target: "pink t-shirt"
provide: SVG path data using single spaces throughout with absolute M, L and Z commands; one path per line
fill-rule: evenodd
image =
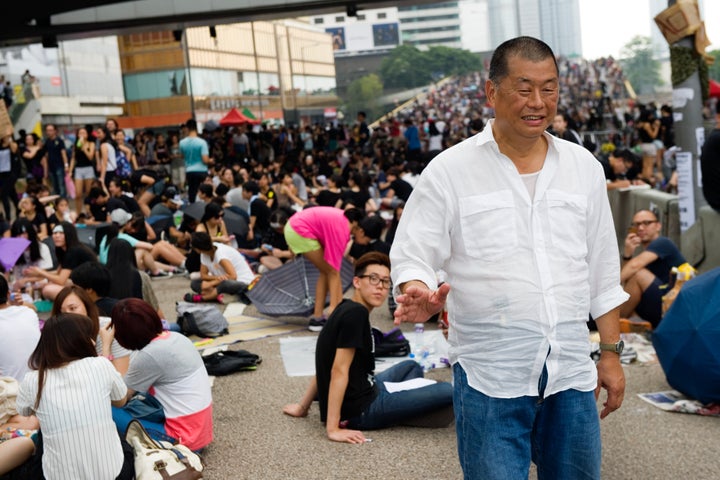
M 318 206 L 299 211 L 290 217 L 289 222 L 293 230 L 299 235 L 305 238 L 316 239 L 324 249 L 324 259 L 334 268 L 339 271 L 341 268 L 343 255 L 350 238 L 350 224 L 344 214 L 344 210 L 334 207 Z

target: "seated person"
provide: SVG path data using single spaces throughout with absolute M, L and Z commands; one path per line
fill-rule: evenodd
M 30 359 L 31 371 L 24 376 L 16 402 L 18 413 L 28 416 L 34 413 L 39 421 L 42 438 L 36 457 L 41 457 L 43 473 L 46 478 L 101 479 L 133 479 L 132 459 L 124 455 L 120 437 L 111 415 L 110 404 L 119 407 L 125 404 L 127 389 L 120 374 L 106 358 L 98 357 L 95 344 L 99 326 L 85 315 L 62 313 L 50 317 L 43 328 L 38 345 Z M 21 478 L 39 478 L 25 476 Z
M 380 215 L 370 215 L 360 220 L 357 228 L 354 233 L 352 242 L 350 243 L 348 255 L 352 261 L 355 261 L 364 254 L 370 252 L 378 252 L 389 255 L 390 249 L 390 245 L 381 239 L 382 232 L 385 227 L 385 221 Z
M 381 189 L 386 190 L 385 194 L 381 200 L 381 203 L 384 208 L 394 209 L 399 203 L 406 203 L 413 189 L 412 185 L 406 181 L 400 178 L 400 171 L 398 167 L 390 167 L 386 173 L 386 183 L 380 186 Z
M 257 271 L 260 273 L 280 267 L 288 260 L 295 256 L 290 250 L 284 235 L 284 228 L 290 215 L 284 208 L 278 208 L 271 213 L 270 220 L 270 228 L 266 231 L 261 240 L 261 245 L 254 249 L 238 249 L 241 253 L 250 259 L 251 264 L 259 260 Z
M 107 328 L 111 320 L 109 316 L 101 316 L 95 304 L 83 288 L 76 285 L 70 285 L 61 290 L 53 303 L 51 315 L 56 316 L 62 313 L 72 313 L 86 316 L 90 318 L 94 325 L 97 335 L 93 342 L 98 356 L 103 356 L 107 358 L 121 375 L 126 373 L 130 358 L 130 352 L 119 345 L 108 332 Z
M 367 441 L 360 429 L 378 429 L 415 421 L 419 417 L 452 407 L 452 387 L 450 383 L 440 382 L 414 389 L 389 393 L 384 382 L 400 382 L 423 377 L 422 367 L 413 360 L 404 361 L 374 376 L 375 365 L 373 343 L 369 319 L 370 310 L 383 304 L 390 289 L 390 261 L 387 255 L 373 252 L 363 256 L 355 263 L 354 292 L 352 299 L 344 299 L 333 312 L 318 337 L 315 354 L 316 373 L 302 398 L 298 403 L 286 405 L 282 410 L 286 414 L 295 417 L 306 417 L 314 399 L 319 399 L 321 421 L 325 422 L 327 436 L 332 441 L 361 444 Z
M 669 284 L 671 268 L 682 265 L 686 261 L 676 245 L 669 238 L 659 235 L 662 227 L 655 213 L 648 210 L 640 210 L 634 215 L 630 231 L 625 240 L 624 250 L 622 259 L 621 280 L 625 290 L 631 296 L 621 307 L 620 314 L 622 318 L 630 318 L 634 312 L 643 319 L 651 323 L 654 329 L 659 324 L 662 316 L 662 297 L 673 286 Z M 638 247 L 641 251 L 637 255 L 633 256 Z
M 185 294 L 185 301 L 190 302 L 215 301 L 222 302 L 224 293 L 233 294 L 240 294 L 245 291 L 255 277 L 254 273 L 241 253 L 236 249 L 221 243 L 213 243 L 210 236 L 205 232 L 195 232 L 192 236 L 191 244 L 193 249 L 200 254 L 200 279 L 191 280 L 191 288 L 196 294 L 191 293 Z
M 90 298 L 95 304 L 98 309 L 99 315 L 109 317 L 115 304 L 119 301 L 108 296 L 111 286 L 112 279 L 108 268 L 100 262 L 95 261 L 93 262 L 86 262 L 80 265 L 73 270 L 70 275 L 70 279 L 73 284 L 84 289 Z
M 85 221 L 86 224 L 107 223 L 111 222 L 110 215 L 112 211 L 119 208 L 123 209 L 127 208 L 125 203 L 119 198 L 110 196 L 103 186 L 95 186 L 91 188 L 84 202 L 88 205 L 88 210 L 92 218 Z
M 9 285 L 4 275 L 0 273 L 0 333 L 0 377 L 11 377 L 20 381 L 28 370 L 28 361 L 40 337 L 39 317 L 35 311 L 25 306 L 16 304 L 20 299 L 12 299 Z M 0 410 L 0 416 L 4 413 Z
M 45 284 L 42 288 L 42 295 L 45 299 L 54 300 L 59 291 L 66 286 L 72 270 L 84 262 L 97 260 L 97 254 L 79 240 L 76 227 L 68 222 L 62 222 L 53 228 L 52 237 L 59 266 L 56 270 L 44 270 L 35 266 L 27 267 L 25 274 L 27 279 L 35 284 L 39 282 Z
M 212 403 L 212 392 L 206 368 L 198 351 L 190 339 L 180 333 L 165 331 L 159 315 L 147 302 L 134 298 L 119 300 L 113 310 L 111 330 L 119 344 L 133 352 L 128 370 L 124 377 L 128 390 L 127 399 L 131 398 L 136 392 L 151 392 L 162 406 L 165 416 L 163 425 L 139 419 L 153 438 L 165 440 L 164 435 L 180 440 L 193 451 L 200 451 L 213 440 Z M 113 408 L 113 417 L 118 431 L 125 432 L 128 424 L 133 418 L 131 412 L 122 408 Z
M 606 179 L 608 190 L 626 188 L 632 185 L 648 185 L 638 178 L 640 171 L 640 165 L 641 159 L 628 149 L 618 149 L 609 153 L 607 159 L 601 158 L 600 162 L 603 167 Z

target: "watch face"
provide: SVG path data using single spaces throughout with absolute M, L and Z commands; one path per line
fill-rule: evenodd
M 618 354 L 622 353 L 624 349 L 624 342 L 625 341 L 621 340 L 616 344 L 616 350 Z

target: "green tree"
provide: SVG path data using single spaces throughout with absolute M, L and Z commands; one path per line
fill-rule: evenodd
M 413 88 L 423 86 L 432 82 L 431 71 L 425 63 L 426 59 L 422 52 L 412 45 L 402 45 L 395 48 L 388 57 L 383 60 L 380 67 L 380 76 L 382 77 L 383 85 L 387 88 Z
M 660 74 L 660 63 L 653 58 L 652 46 L 650 37 L 636 36 L 621 49 L 620 60 L 625 75 L 637 94 L 651 94 L 655 92 L 655 87 L 663 84 Z
M 708 66 L 709 72 L 709 77 L 716 81 L 720 81 L 720 50 L 711 50 L 708 54 L 714 57 L 715 60 L 713 64 Z
M 482 66 L 482 62 L 480 56 L 471 52 L 466 50 L 453 48 L 442 46 L 432 46 L 422 55 L 427 59 L 424 63 L 430 71 L 431 75 L 435 79 L 453 75 L 462 75 L 481 70 Z
M 375 118 L 379 114 L 377 110 L 381 107 L 377 102 L 382 95 L 383 91 L 383 84 L 377 74 L 370 74 L 354 80 L 349 86 L 346 95 L 346 111 L 351 113 L 353 118 L 358 111 L 365 111 L 369 120 Z

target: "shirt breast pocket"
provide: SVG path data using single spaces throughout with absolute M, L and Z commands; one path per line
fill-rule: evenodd
M 581 258 L 587 255 L 587 200 L 585 196 L 556 191 L 548 191 L 546 195 L 549 225 L 552 242 L 557 249 L 574 258 Z
M 487 261 L 495 261 L 511 253 L 517 245 L 516 215 L 513 195 L 510 189 L 490 194 L 476 195 L 463 198 L 459 209 L 462 238 L 467 255 Z

